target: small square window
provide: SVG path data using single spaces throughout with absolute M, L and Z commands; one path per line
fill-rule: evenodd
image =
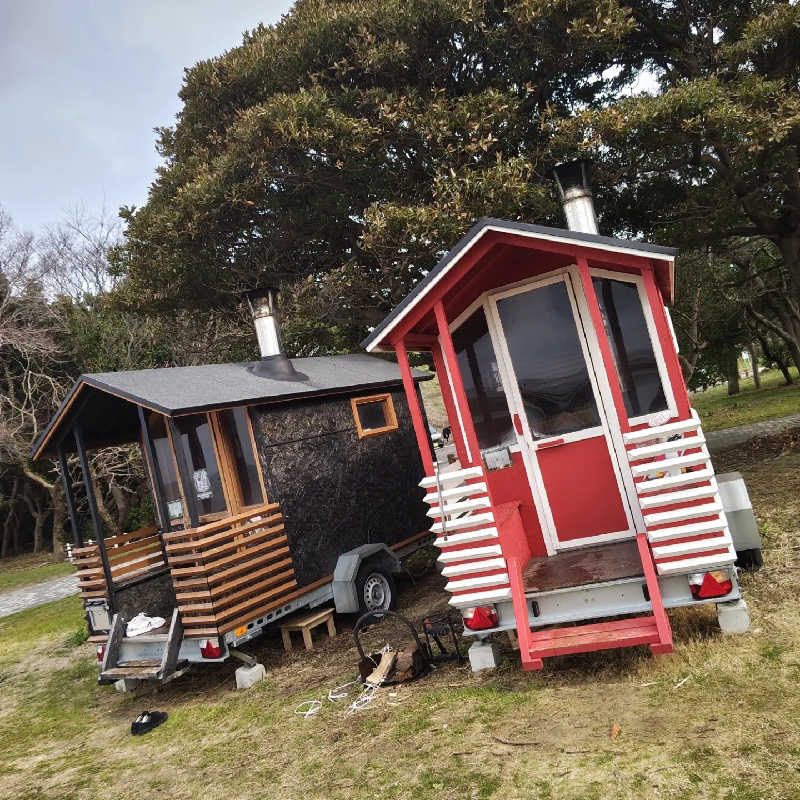
M 398 425 L 391 395 L 387 394 L 357 398 L 351 398 L 351 404 L 359 438 L 385 433 L 397 429 Z

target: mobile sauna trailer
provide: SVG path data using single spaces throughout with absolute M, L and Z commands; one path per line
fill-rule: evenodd
M 477 223 L 364 342 L 366 350 L 397 353 L 427 477 L 422 481 L 452 605 L 462 609 L 466 628 L 489 633 L 516 627 L 525 669 L 540 669 L 544 657 L 641 644 L 660 654 L 672 651 L 672 635 L 665 608 L 710 601 L 738 614 L 738 627 L 747 627 L 734 567 L 736 555 L 699 419 L 690 406 L 666 305 L 673 299 L 674 249 L 598 235 L 584 162 L 573 162 L 557 170 L 570 231 L 488 218 Z M 439 470 L 433 461 L 407 357 L 409 351 L 431 352 L 456 445 L 458 464 Z
M 186 662 L 221 660 L 272 622 L 289 613 L 334 599 L 339 612 L 388 607 L 394 594 L 393 574 L 400 571 L 399 556 L 431 539 L 419 482 L 423 473 L 399 371 L 395 364 L 362 354 L 289 360 L 282 355 L 272 312 L 257 319 L 262 350 L 276 349 L 256 364 L 222 364 L 85 375 L 80 378 L 35 447 L 34 457 L 55 456 L 60 460 L 75 545 L 73 551 L 92 640 L 98 642 L 101 682 L 169 678 Z M 86 455 L 91 449 L 130 443 L 138 444 L 151 487 L 156 526 L 105 538 Z M 140 612 L 167 619 L 165 629 L 126 638 L 125 624 Z M 84 541 L 84 528 L 76 513 L 74 487 L 86 495 L 92 541 Z M 67 454 L 77 452 L 84 480 L 75 487 L 68 477 Z

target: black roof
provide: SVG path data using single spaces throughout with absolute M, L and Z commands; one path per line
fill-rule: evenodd
M 362 347 L 367 348 L 377 340 L 393 323 L 427 288 L 465 250 L 481 235 L 486 228 L 494 227 L 509 231 L 572 240 L 580 244 L 587 244 L 605 248 L 613 247 L 674 258 L 679 251 L 675 248 L 636 241 L 562 229 L 489 217 L 483 217 L 441 258 L 437 264 L 367 337 L 361 343 Z
M 42 455 L 54 429 L 74 418 L 83 405 L 75 401 L 78 393 L 87 394 L 87 401 L 95 405 L 94 413 L 86 414 L 98 428 L 98 441 L 102 432 L 111 441 L 118 428 L 121 437 L 123 428 L 129 431 L 136 414 L 123 411 L 120 406 L 132 403 L 170 416 L 219 408 L 271 402 L 395 386 L 403 383 L 397 363 L 364 354 L 345 355 L 290 359 L 295 369 L 304 376 L 305 380 L 285 381 L 254 375 L 247 369 L 255 362 L 214 364 L 87 374 L 81 375 L 32 449 L 32 458 Z M 414 377 L 416 381 L 430 379 L 433 374 L 415 370 Z M 116 406 L 109 405 L 109 395 L 117 399 Z M 98 417 L 108 418 L 107 424 L 102 425 Z

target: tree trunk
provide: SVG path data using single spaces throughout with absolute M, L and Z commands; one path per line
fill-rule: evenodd
M 3 525 L 3 531 L 2 542 L 0 545 L 0 558 L 5 558 L 13 553 L 16 554 L 16 550 L 12 550 L 12 529 L 15 525 L 17 517 L 16 509 L 17 497 L 19 486 L 19 476 L 17 475 L 13 481 L 11 493 L 8 499 L 7 511 Z
M 53 511 L 51 544 L 54 561 L 63 561 L 65 557 L 64 538 L 64 525 L 66 516 L 64 492 L 60 484 L 56 481 L 50 493 L 52 507 Z
M 124 529 L 129 517 L 130 507 L 129 496 L 121 487 L 116 484 L 112 483 L 109 488 L 115 505 L 117 509 L 116 517 L 117 523 L 120 529 Z
M 107 526 L 108 534 L 113 536 L 121 534 L 122 530 L 107 508 L 102 492 L 100 490 L 99 483 L 93 476 L 92 480 L 94 486 L 96 503 L 99 515 L 106 526 Z
M 726 356 L 725 363 L 725 370 L 727 381 L 727 392 L 729 396 L 735 395 L 740 392 L 738 362 L 738 351 L 735 350 Z
M 748 348 L 753 376 L 753 379 L 756 390 L 761 389 L 761 383 L 758 360 L 758 352 L 754 342 L 750 342 Z
M 786 385 L 790 385 L 794 382 L 789 369 L 788 362 L 781 356 L 773 352 L 772 348 L 765 336 L 759 330 L 757 333 L 762 352 L 769 363 L 776 363 L 783 376 Z

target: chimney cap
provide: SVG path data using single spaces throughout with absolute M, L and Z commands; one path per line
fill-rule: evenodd
M 581 190 L 591 197 L 591 182 L 592 158 L 580 158 L 570 161 L 561 163 L 553 167 L 549 172 L 549 176 L 554 180 L 561 199 L 563 202 L 565 194 L 571 190 Z

